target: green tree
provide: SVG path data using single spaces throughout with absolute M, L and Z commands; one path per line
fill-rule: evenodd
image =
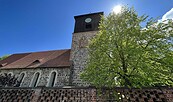
M 0 57 L 0 60 L 2 60 L 8 57 L 10 55 L 7 55 Z
M 161 22 L 157 22 L 157 19 L 148 19 L 148 16 L 142 15 L 140 17 L 134 9 L 135 8 L 122 7 L 121 13 L 116 14 L 111 12 L 107 17 L 102 17 L 100 24 L 100 29 L 96 37 L 91 40 L 89 46 L 88 45 L 89 56 L 86 67 L 81 76 L 83 80 L 88 82 L 95 86 L 99 87 L 108 86 L 106 87 L 123 86 L 133 87 L 154 86 L 158 86 L 173 85 L 173 45 L 172 41 L 173 31 L 173 24 L 172 20 L 163 21 Z

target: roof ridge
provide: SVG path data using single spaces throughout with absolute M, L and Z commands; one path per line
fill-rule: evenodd
M 39 53 L 44 52 L 48 52 L 61 51 L 66 51 L 71 49 L 61 49 L 59 50 L 51 50 L 43 51 L 31 52 L 32 53 Z
M 47 50 L 39 51 L 31 52 L 33 51 L 29 52 L 24 52 L 11 54 L 11 55 L 15 55 L 26 54 L 36 53 L 45 52 L 57 51 L 70 50 L 72 49 L 60 49 L 58 50 Z

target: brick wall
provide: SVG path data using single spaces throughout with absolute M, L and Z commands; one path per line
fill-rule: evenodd
M 101 89 L 97 89 L 88 87 L 72 88 L 58 88 L 39 87 L 35 88 L 0 88 L 0 102 L 119 102 L 116 100 L 119 100 L 121 102 L 173 102 L 173 88 L 164 87 L 158 88 L 146 88 L 138 89 L 132 88 L 134 89 L 122 88 L 115 88 L 109 89 L 105 88 Z

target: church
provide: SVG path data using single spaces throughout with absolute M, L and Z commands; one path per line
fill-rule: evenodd
M 122 87 L 116 87 L 111 89 L 109 88 L 102 88 L 102 90 L 90 86 L 90 84 L 85 82 L 80 79 L 80 73 L 84 70 L 88 56 L 87 46 L 92 38 L 96 35 L 99 30 L 99 23 L 101 19 L 101 15 L 103 15 L 103 12 L 96 12 L 98 13 L 93 13 L 75 16 L 75 24 L 74 31 L 72 35 L 72 40 L 71 49 L 58 50 L 37 52 L 12 54 L 5 59 L 0 61 L 0 75 L 4 74 L 17 77 L 16 79 L 21 83 L 16 87 L 12 87 L 7 85 L 3 86 L 0 85 L 0 102 L 118 102 L 173 102 L 173 89 L 168 87 L 157 87 L 138 89 L 134 88 L 130 89 L 126 87 L 120 88 Z
M 85 66 L 88 54 L 87 55 L 87 50 L 86 46 L 88 45 L 89 40 L 90 40 L 97 34 L 98 30 L 99 22 L 101 19 L 101 15 L 103 15 L 103 12 L 98 12 L 96 13 L 92 13 L 83 15 L 79 15 L 74 17 L 75 21 L 75 25 L 74 32 L 72 35 L 72 42 L 71 49 L 59 50 L 47 51 L 39 52 L 25 53 L 13 54 L 8 57 L 5 59 L 0 61 L 0 74 L 4 74 L 5 73 L 16 76 L 20 82 L 19 88 L 20 87 L 52 87 L 79 86 L 89 86 L 89 84 L 84 82 L 80 79 L 80 74 L 83 70 Z

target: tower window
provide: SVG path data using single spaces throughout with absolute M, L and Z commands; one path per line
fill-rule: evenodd
M 91 29 L 92 28 L 92 24 L 90 23 L 88 24 L 86 24 L 86 29 Z

